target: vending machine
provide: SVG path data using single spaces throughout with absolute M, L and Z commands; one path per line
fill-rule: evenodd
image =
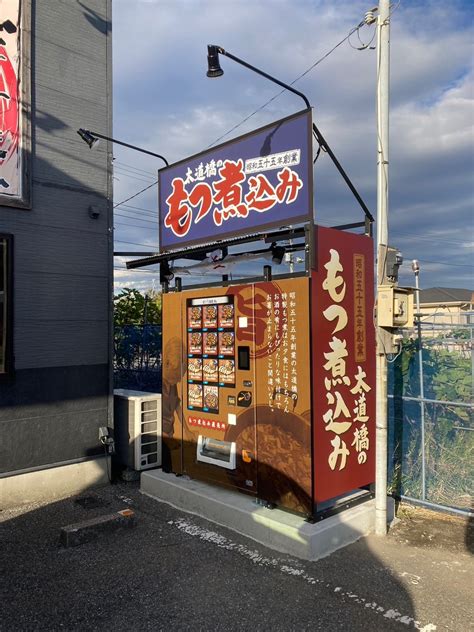
M 163 295 L 163 466 L 165 470 L 214 484 L 229 487 L 254 496 L 269 504 L 286 508 L 308 516 L 315 516 L 323 503 L 356 489 L 366 489 L 374 482 L 375 420 L 375 361 L 373 312 L 373 243 L 370 237 L 314 226 L 317 254 L 307 274 L 250 283 L 242 283 L 169 292 Z

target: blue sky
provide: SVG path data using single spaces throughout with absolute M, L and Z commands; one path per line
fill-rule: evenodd
M 206 79 L 206 44 L 215 43 L 289 83 L 302 74 L 344 37 L 376 3 L 355 1 L 261 0 L 113 0 L 114 137 L 160 153 L 172 163 L 202 150 L 224 135 L 278 92 L 278 87 L 225 58 L 220 59 L 225 73 L 219 80 Z M 421 287 L 442 286 L 474 288 L 473 269 L 474 218 L 473 137 L 473 6 L 471 2 L 406 2 L 394 3 L 391 25 L 390 154 L 390 181 L 389 242 L 402 250 L 405 259 L 400 278 L 401 284 L 414 285 L 409 261 L 415 257 L 421 261 Z M 307 95 L 314 108 L 314 119 L 375 216 L 376 212 L 375 50 L 358 50 L 360 40 L 354 35 L 294 85 Z M 158 246 L 157 189 L 155 185 L 115 211 L 115 250 L 156 250 Z M 328 158 L 322 155 L 315 166 L 315 221 L 326 226 L 360 219 L 359 209 Z M 119 202 L 154 182 L 160 160 L 115 146 L 115 203 Z M 302 109 L 302 101 L 289 92 L 279 97 L 221 140 L 226 140 Z M 158 272 L 116 270 L 116 288 L 132 286 L 142 290 L 158 286 Z M 375 28 L 364 26 L 359 33 L 362 43 L 370 42 Z M 116 260 L 116 268 L 124 267 L 123 260 Z

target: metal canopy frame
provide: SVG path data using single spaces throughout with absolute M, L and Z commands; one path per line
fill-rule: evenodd
M 262 241 L 266 244 L 278 245 L 282 242 L 288 242 L 283 246 L 285 253 L 300 252 L 304 251 L 305 271 L 273 275 L 273 267 L 269 263 L 262 266 L 262 274 L 252 277 L 240 277 L 229 280 L 228 274 L 223 274 L 221 280 L 213 282 L 205 280 L 201 283 L 186 285 L 186 289 L 194 289 L 242 283 L 252 283 L 281 278 L 308 276 L 314 265 L 315 257 L 314 230 L 316 226 L 313 222 L 296 227 L 283 227 L 276 231 L 266 231 L 244 236 L 235 237 L 228 240 L 217 241 L 201 245 L 164 253 L 152 253 L 148 256 L 126 262 L 127 269 L 136 269 L 153 265 L 160 265 L 160 280 L 165 294 L 170 290 L 170 281 L 174 276 L 170 267 L 171 262 L 182 259 L 192 261 L 204 261 L 210 251 L 218 249 L 222 250 L 224 259 L 229 253 L 229 248 L 247 244 L 255 244 Z M 371 222 L 366 219 L 365 221 L 331 227 L 337 230 L 347 230 L 364 227 L 364 234 L 371 236 Z M 175 275 L 174 291 L 182 291 L 182 277 Z M 263 254 L 270 251 L 271 247 L 266 248 L 248 250 L 250 254 Z M 239 251 L 231 254 L 240 255 Z

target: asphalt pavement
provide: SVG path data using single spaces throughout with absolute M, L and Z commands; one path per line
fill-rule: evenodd
M 1 575 L 0 628 L 1 632 L 39 630 L 138 630 L 195 631 L 378 630 L 454 630 L 462 632 L 473 629 L 473 600 L 474 572 L 471 525 L 459 518 L 406 507 L 398 512 L 401 517 L 386 538 L 369 537 L 314 563 L 284 556 L 233 532 L 140 494 L 138 483 L 120 483 L 49 504 L 35 504 L 1 512 Z M 61 527 L 127 508 L 135 511 L 136 527 L 114 531 L 77 547 L 65 548 L 58 543 Z

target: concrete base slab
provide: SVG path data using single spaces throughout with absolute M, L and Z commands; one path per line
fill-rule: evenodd
M 194 514 L 233 530 L 279 552 L 313 561 L 324 557 L 372 532 L 375 524 L 375 501 L 371 500 L 313 524 L 307 523 L 300 517 L 278 509 L 269 510 L 257 504 L 253 498 L 240 493 L 171 474 L 167 474 L 159 470 L 154 470 L 141 473 L 141 492 L 183 511 Z M 391 502 L 390 518 L 390 522 L 393 518 L 394 506 Z

